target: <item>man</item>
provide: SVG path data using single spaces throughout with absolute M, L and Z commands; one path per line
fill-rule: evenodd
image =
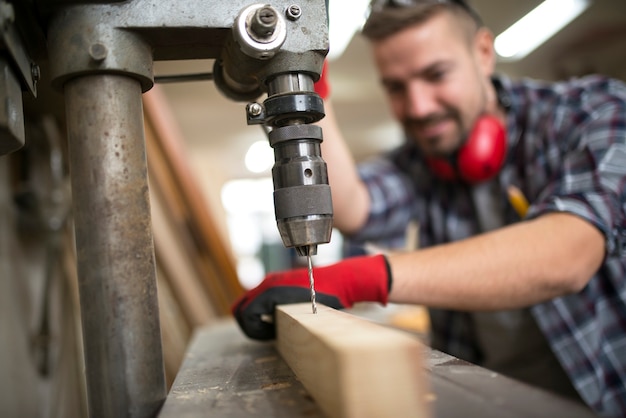
M 583 401 L 601 415 L 626 415 L 626 85 L 597 76 L 553 84 L 528 80 L 517 82 L 494 74 L 493 36 L 464 2 L 424 0 L 403 5 L 376 1 L 362 33 L 370 40 L 375 61 L 392 110 L 407 135 L 405 144 L 390 154 L 356 168 L 336 126 L 330 103 L 324 121 L 323 155 L 328 164 L 337 227 L 354 242 L 394 242 L 413 219 L 419 221 L 421 249 L 412 252 L 354 257 L 315 271 L 318 301 L 337 308 L 347 307 L 358 301 L 369 301 L 422 304 L 430 307 L 434 347 L 513 377 Z M 261 320 L 261 315 L 272 314 L 275 304 L 308 301 L 307 272 L 300 270 L 272 274 L 235 304 L 233 310 L 243 330 L 253 338 L 268 339 L 274 337 L 272 325 Z M 510 185 L 519 188 L 532 204 L 522 217 L 506 198 Z

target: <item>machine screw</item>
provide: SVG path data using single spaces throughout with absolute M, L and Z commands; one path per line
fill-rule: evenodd
M 89 48 L 89 54 L 91 58 L 95 61 L 99 62 L 104 60 L 107 56 L 108 52 L 106 46 L 100 43 L 93 43 Z
M 294 21 L 300 18 L 302 14 L 302 11 L 299 5 L 295 4 L 293 4 L 288 7 L 286 11 L 286 14 L 289 19 Z
M 271 37 L 275 30 L 278 21 L 278 17 L 274 10 L 271 6 L 264 6 L 257 10 L 252 17 L 250 25 L 250 29 L 254 34 L 260 38 L 267 38 Z
M 250 103 L 248 106 L 247 111 L 248 109 L 248 114 L 252 117 L 256 117 L 262 114 L 263 108 L 261 104 L 254 102 L 256 103 Z
M 33 63 L 31 65 L 31 74 L 33 82 L 36 83 L 40 80 L 41 74 L 40 68 L 37 64 Z

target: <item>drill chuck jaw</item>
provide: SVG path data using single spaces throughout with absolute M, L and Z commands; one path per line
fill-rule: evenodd
M 322 139 L 321 127 L 314 125 L 290 125 L 273 129 L 269 135 L 270 145 L 274 148 L 275 164 L 272 170 L 274 185 L 274 202 L 277 225 L 285 247 L 294 247 L 300 256 L 313 255 L 317 253 L 317 244 L 329 242 L 332 230 L 332 218 L 333 212 L 330 188 L 325 163 L 321 157 L 320 146 Z

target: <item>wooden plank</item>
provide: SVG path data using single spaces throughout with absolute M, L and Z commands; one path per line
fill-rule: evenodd
M 223 306 L 219 307 L 223 314 L 228 314 L 230 305 L 243 291 L 237 275 L 234 257 L 226 242 L 226 238 L 220 234 L 215 214 L 211 212 L 204 198 L 200 188 L 191 169 L 183 147 L 184 140 L 172 113 L 168 106 L 165 95 L 156 85 L 151 91 L 143 95 L 143 99 L 146 127 L 155 132 L 153 138 L 153 144 L 149 144 L 148 157 L 150 161 L 150 147 L 153 153 L 160 152 L 163 156 L 172 180 L 176 185 L 177 197 L 184 206 L 187 223 L 204 264 L 209 264 L 209 275 L 213 270 L 218 278 L 219 295 L 224 301 Z M 202 276 L 207 281 L 210 277 Z
M 156 259 L 158 267 L 171 288 L 173 294 L 186 318 L 188 325 L 193 328 L 207 324 L 217 316 L 211 298 L 206 292 L 201 281 L 198 277 L 200 273 L 195 270 L 193 258 L 197 255 L 180 242 L 181 229 L 173 225 L 173 219 L 167 216 L 158 188 L 151 186 L 151 203 Z
M 277 346 L 279 352 L 324 412 L 328 417 L 426 417 L 430 415 L 426 397 L 430 394 L 424 378 L 425 372 L 422 365 L 422 355 L 423 347 L 419 340 L 407 333 L 382 326 L 350 314 L 318 305 L 318 314 L 312 314 L 310 303 L 278 306 L 276 310 Z
M 158 230 L 158 225 L 154 223 L 154 237 L 157 250 L 157 257 L 163 253 L 159 248 L 175 245 L 184 251 L 192 268 L 187 270 L 193 272 L 193 276 L 188 277 L 203 285 L 215 311 L 223 315 L 229 313 L 229 307 L 233 300 L 227 293 L 221 283 L 223 277 L 214 270 L 207 270 L 203 260 L 207 258 L 210 264 L 214 262 L 214 257 L 204 252 L 198 245 L 198 241 L 194 233 L 194 221 L 182 196 L 180 188 L 175 180 L 175 176 L 167 162 L 167 156 L 162 153 L 158 143 L 159 133 L 153 130 L 151 125 L 146 125 L 146 142 L 151 192 L 151 197 L 155 198 L 156 204 L 160 205 L 162 211 L 168 222 L 175 231 L 175 241 L 167 243 L 162 235 L 165 231 Z M 177 274 L 170 279 L 186 281 L 185 277 Z
M 182 363 L 187 346 L 191 336 L 191 331 L 180 309 L 181 307 L 170 289 L 170 285 L 164 276 L 161 270 L 157 267 L 158 298 L 159 304 L 159 315 L 160 319 L 166 382 L 168 390 L 170 389 Z

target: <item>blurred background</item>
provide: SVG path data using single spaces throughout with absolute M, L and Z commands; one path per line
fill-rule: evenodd
M 220 222 L 221 233 L 230 243 L 237 261 L 237 269 L 245 287 L 249 287 L 261 279 L 266 271 L 289 267 L 295 261 L 290 253 L 282 248 L 273 217 L 271 170 L 273 156 L 264 134 L 258 126 L 246 126 L 245 103 L 236 103 L 222 97 L 211 81 L 159 85 L 169 102 L 184 137 L 188 156 L 210 207 Z M 498 43 L 499 59 L 497 70 L 513 77 L 529 77 L 545 79 L 561 79 L 592 73 L 602 73 L 626 80 L 626 3 L 622 0 L 555 0 L 545 3 L 540 0 L 469 0 L 489 28 L 498 35 L 535 9 L 544 9 L 544 19 L 521 31 L 521 53 L 510 57 L 501 56 L 515 54 Z M 367 0 L 344 1 L 330 0 L 330 76 L 333 100 L 341 127 L 357 161 L 397 145 L 401 139 L 399 128 L 391 118 L 375 72 L 367 42 L 358 32 L 364 18 Z M 187 61 L 183 62 L 156 62 L 155 75 L 207 72 L 212 68 L 212 61 Z M 314 261 L 318 266 L 333 261 L 341 255 L 341 236 L 335 230 L 331 244 L 320 246 L 319 255 Z M 530 51 L 532 38 L 541 38 L 545 29 L 545 39 Z

